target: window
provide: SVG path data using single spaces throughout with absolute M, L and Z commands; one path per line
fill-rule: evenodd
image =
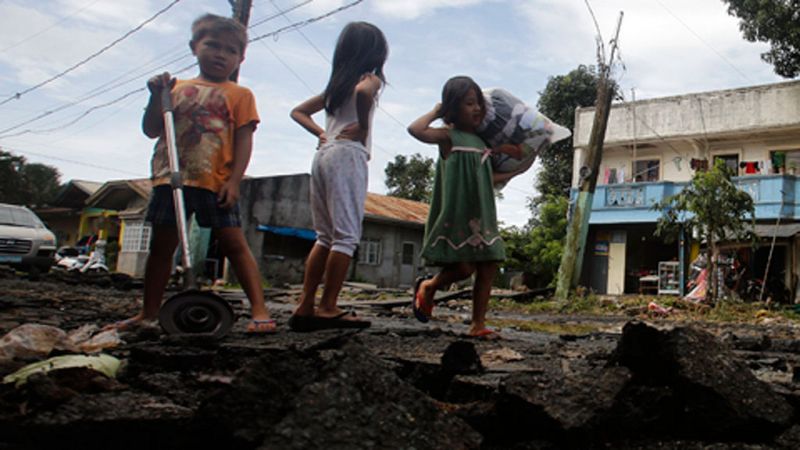
M 733 176 L 737 176 L 739 173 L 739 154 L 722 154 L 720 155 L 716 155 L 713 159 L 714 165 L 716 165 L 717 161 L 723 161 L 725 166 L 730 170 L 730 172 Z
M 131 252 L 147 252 L 149 249 L 149 244 L 151 233 L 151 227 L 142 221 L 134 221 L 126 223 L 124 230 L 122 247 L 122 251 Z
M 379 265 L 381 256 L 381 240 L 373 238 L 363 238 L 360 243 L 358 254 L 358 263 L 368 265 Z
M 634 161 L 633 168 L 633 177 L 636 182 L 652 182 L 659 181 L 660 169 L 660 160 L 640 160 Z
M 401 263 L 404 265 L 414 265 L 414 244 L 410 242 L 403 242 L 402 248 Z

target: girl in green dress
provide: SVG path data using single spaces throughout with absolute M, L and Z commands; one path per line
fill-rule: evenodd
M 492 151 L 475 132 L 486 112 L 484 97 L 478 85 L 470 77 L 460 76 L 449 79 L 443 89 L 441 103 L 412 123 L 408 128 L 409 133 L 420 141 L 438 145 L 440 158 L 437 163 L 428 220 L 426 224 L 422 255 L 428 265 L 443 266 L 442 270 L 431 279 L 421 279 L 416 282 L 413 304 L 414 315 L 422 322 L 427 322 L 432 314 L 434 294 L 437 290 L 476 274 L 473 290 L 473 308 L 469 336 L 490 338 L 498 336 L 485 325 L 486 311 L 492 282 L 497 269 L 497 263 L 505 258 L 504 244 L 498 231 L 493 184 L 506 181 L 524 171 L 530 166 L 520 167 L 515 172 L 493 174 L 489 157 Z M 519 157 L 521 150 L 518 146 L 508 144 L 494 150 Z M 446 126 L 439 128 L 431 127 L 432 123 L 441 117 Z

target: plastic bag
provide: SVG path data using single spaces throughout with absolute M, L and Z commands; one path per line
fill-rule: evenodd
M 75 355 L 67 355 L 55 357 L 28 365 L 13 373 L 4 377 L 3 384 L 15 383 L 16 388 L 23 385 L 32 374 L 39 373 L 45 373 L 56 370 L 81 367 L 87 368 L 101 373 L 110 378 L 115 378 L 121 364 L 121 360 L 109 355 L 102 354 L 97 356 Z
M 570 137 L 572 133 L 566 128 L 554 122 L 504 89 L 496 88 L 483 90 L 486 101 L 486 114 L 482 122 L 477 129 L 478 135 L 494 148 L 502 144 L 522 144 L 523 155 L 522 159 L 515 159 L 508 155 L 496 153 L 492 155 L 492 167 L 495 172 L 508 172 L 512 171 L 536 158 L 541 151 L 551 144 Z
M 16 358 L 41 357 L 46 356 L 55 348 L 66 341 L 67 335 L 64 331 L 59 328 L 52 326 L 40 324 L 23 324 L 10 331 L 0 339 L 0 360 L 10 360 Z

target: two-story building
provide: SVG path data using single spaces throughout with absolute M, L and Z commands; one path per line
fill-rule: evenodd
M 752 252 L 742 243 L 739 252 L 753 277 L 763 277 L 772 246 L 770 272 L 782 277 L 787 287 L 794 293 L 798 277 L 798 241 L 795 237 L 800 219 L 800 81 L 766 85 L 613 104 L 610 112 L 597 188 L 592 202 L 589 232 L 585 248 L 581 283 L 600 293 L 618 294 L 639 292 L 657 284 L 660 276 L 663 292 L 682 292 L 686 263 L 698 252 L 698 242 L 682 247 L 677 243 L 668 243 L 653 233 L 661 213 L 650 208 L 654 203 L 678 192 L 691 180 L 695 170 L 722 160 L 736 173 L 735 183 L 754 198 L 757 225 L 756 233 L 763 237 L 761 247 Z M 585 157 L 594 116 L 594 108 L 581 108 L 576 111 L 574 138 L 573 196 Z M 683 242 L 692 242 L 691 233 L 687 233 Z

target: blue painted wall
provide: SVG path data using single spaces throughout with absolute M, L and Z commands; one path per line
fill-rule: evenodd
M 661 215 L 660 211 L 651 210 L 652 205 L 666 197 L 680 192 L 688 183 L 662 181 L 603 185 L 598 185 L 595 192 L 590 220 L 591 224 L 655 223 Z M 754 198 L 756 220 L 775 220 L 780 216 L 782 220 L 800 220 L 800 202 L 797 201 L 795 193 L 800 191 L 800 177 L 793 175 L 777 175 L 756 175 L 735 177 L 734 182 Z M 577 191 L 573 188 L 570 200 L 575 201 Z

